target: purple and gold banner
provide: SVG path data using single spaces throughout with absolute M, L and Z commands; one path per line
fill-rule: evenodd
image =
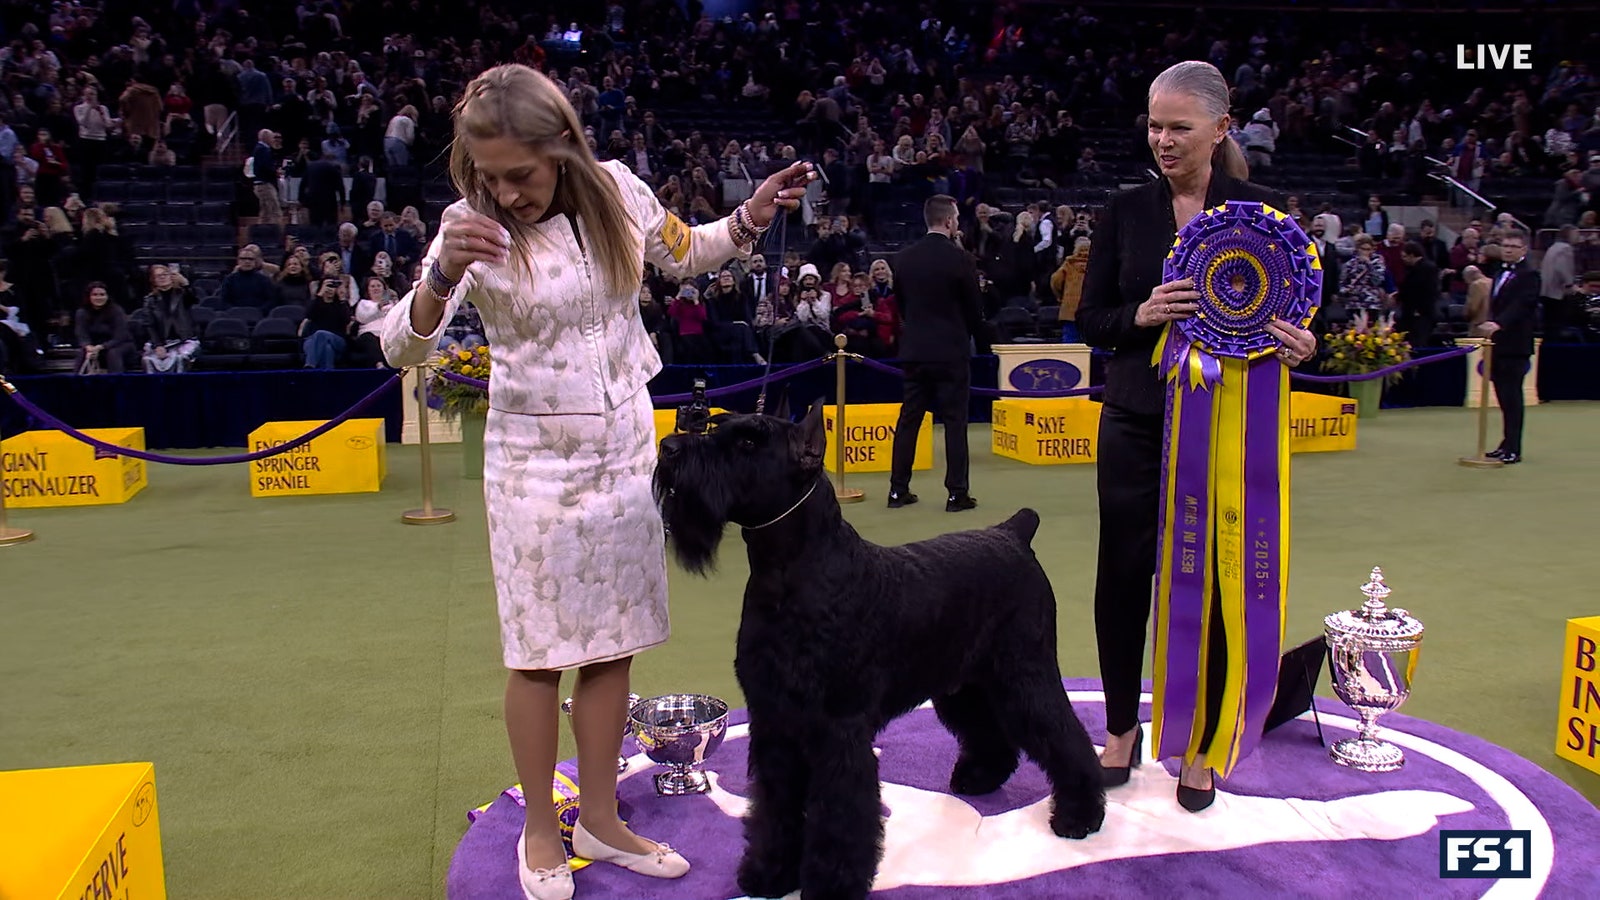
M 1299 226 L 1283 213 L 1261 203 L 1229 202 L 1199 214 L 1179 232 L 1164 265 L 1163 282 L 1193 277 L 1200 298 L 1196 316 L 1167 325 L 1152 361 L 1166 381 L 1168 403 L 1164 449 L 1155 612 L 1154 740 L 1159 758 L 1206 756 L 1206 764 L 1224 776 L 1255 747 L 1274 699 L 1286 601 L 1289 498 L 1288 369 L 1275 357 L 1280 343 L 1265 326 L 1273 320 L 1308 327 L 1321 294 L 1322 270 L 1316 250 Z M 1219 628 L 1228 663 L 1220 691 L 1207 685 L 1213 631 Z M 1207 695 L 1221 693 L 1214 736 L 1205 742 Z

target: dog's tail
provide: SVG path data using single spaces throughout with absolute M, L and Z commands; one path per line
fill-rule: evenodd
M 1037 512 L 1030 508 L 1023 508 L 1007 520 L 997 526 L 1017 537 L 1023 544 L 1031 546 L 1031 542 L 1037 531 L 1041 521 Z

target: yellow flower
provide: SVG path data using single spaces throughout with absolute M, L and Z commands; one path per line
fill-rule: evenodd
M 475 375 L 475 370 L 471 365 L 461 367 L 460 374 L 470 377 Z
M 472 357 L 472 354 L 464 350 L 459 350 L 456 354 L 457 358 L 463 362 L 471 361 Z
M 1345 359 L 1345 352 L 1337 352 L 1333 355 L 1335 359 Z

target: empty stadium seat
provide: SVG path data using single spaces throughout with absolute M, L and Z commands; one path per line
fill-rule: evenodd
M 256 369 L 276 369 L 296 367 L 301 364 L 302 346 L 297 324 L 283 318 L 267 317 L 256 324 L 252 332 L 250 367 Z
M 224 317 L 238 319 L 252 325 L 261 321 L 264 317 L 261 311 L 253 307 L 246 307 L 234 306 L 223 310 L 220 317 Z

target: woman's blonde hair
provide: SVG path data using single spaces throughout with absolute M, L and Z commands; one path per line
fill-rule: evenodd
M 48 231 L 54 236 L 73 233 L 73 228 L 64 210 L 59 207 L 49 207 L 44 210 L 44 221 Z
M 1034 224 L 1034 218 L 1032 214 L 1026 211 L 1020 211 L 1016 217 L 1013 237 L 1013 241 L 1020 241 L 1031 233 L 1032 228 Z
M 1216 67 L 1205 61 L 1189 60 L 1177 63 L 1160 73 L 1152 82 L 1147 95 L 1147 102 L 1163 92 L 1194 97 L 1210 116 L 1219 121 L 1229 117 L 1229 89 L 1226 79 Z M 1228 176 L 1241 180 L 1248 180 L 1248 165 L 1242 150 L 1230 135 L 1225 134 L 1223 138 L 1214 148 L 1212 156 L 1213 165 L 1219 165 Z
M 468 140 L 504 138 L 521 144 L 560 167 L 552 201 L 554 207 L 569 211 L 581 219 L 592 245 L 588 248 L 612 293 L 633 293 L 642 278 L 642 242 L 614 178 L 600 167 L 585 142 L 582 122 L 560 88 L 548 77 L 525 65 L 507 64 L 489 69 L 472 80 L 453 112 L 455 133 L 450 152 L 449 173 L 456 189 L 476 211 L 494 219 L 507 229 L 520 258 L 527 257 L 531 233 L 500 207 L 479 176 L 467 146 Z

